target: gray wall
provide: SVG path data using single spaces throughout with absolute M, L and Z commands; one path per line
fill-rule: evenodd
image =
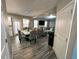
M 48 25 L 50 26 L 48 27 L 53 27 L 51 28 L 55 27 L 55 21 L 50 21 Z
M 39 18 L 34 20 L 39 20 L 37 21 L 42 20 L 43 20 L 48 22 L 47 26 L 50 27 L 55 27 L 55 24 L 56 18 L 52 19 L 49 19 Z M 32 23 L 32 25 L 33 25 L 33 24 Z

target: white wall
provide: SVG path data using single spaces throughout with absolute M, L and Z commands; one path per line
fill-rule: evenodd
M 61 9 L 71 1 L 73 0 L 58 0 L 57 8 L 57 12 L 58 11 Z

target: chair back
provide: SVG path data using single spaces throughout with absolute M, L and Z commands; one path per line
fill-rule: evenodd
M 31 31 L 30 34 L 30 38 L 32 39 L 36 39 L 36 31 Z
M 18 30 L 19 39 L 23 38 L 22 37 L 21 32 L 22 31 Z

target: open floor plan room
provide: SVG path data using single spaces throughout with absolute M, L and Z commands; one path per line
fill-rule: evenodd
M 73 56 L 77 56 L 76 55 L 76 54 L 74 55 L 74 50 L 77 53 L 75 49 L 77 41 L 77 20 L 76 16 L 77 12 L 77 1 L 75 0 L 1 0 L 1 59 L 73 59 Z

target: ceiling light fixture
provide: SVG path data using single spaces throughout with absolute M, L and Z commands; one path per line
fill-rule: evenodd
M 37 18 L 37 16 L 32 17 L 35 18 Z
M 52 15 L 50 15 L 45 18 L 49 19 L 56 18 L 56 16 L 55 16 L 51 14 Z

